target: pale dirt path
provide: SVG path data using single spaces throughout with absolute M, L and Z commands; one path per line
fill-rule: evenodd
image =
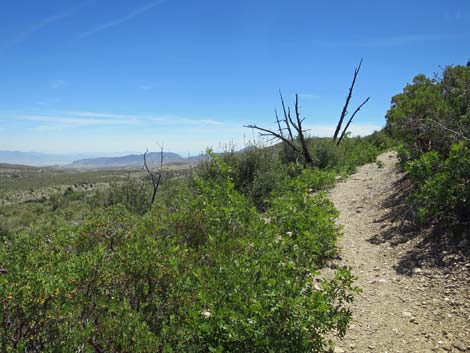
M 390 210 L 383 206 L 385 200 L 392 195 L 394 185 L 402 176 L 396 169 L 397 160 L 394 152 L 382 154 L 378 159 L 384 164 L 382 169 L 375 162 L 359 168 L 356 174 L 341 182 L 331 191 L 331 199 L 335 204 L 340 213 L 338 222 L 344 227 L 344 235 L 339 243 L 341 258 L 339 265 L 351 266 L 353 272 L 358 278 L 356 284 L 364 291 L 357 296 L 352 308 L 354 321 L 345 338 L 337 342 L 336 352 L 412 353 L 431 352 L 470 352 L 470 282 L 454 289 L 453 277 L 433 268 L 418 267 L 410 274 L 400 274 L 397 268 L 400 258 L 409 251 L 412 241 L 394 247 L 388 242 L 374 244 L 369 240 L 393 228 L 394 224 L 383 220 Z M 468 263 L 463 265 L 462 271 L 470 272 Z

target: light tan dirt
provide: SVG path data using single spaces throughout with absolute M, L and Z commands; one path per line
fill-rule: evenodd
M 357 173 L 343 181 L 339 182 L 331 192 L 331 198 L 340 212 L 338 221 L 344 228 L 344 235 L 339 244 L 341 257 L 338 264 L 352 267 L 353 274 L 358 277 L 356 283 L 363 291 L 356 296 L 352 309 L 354 321 L 344 338 L 336 342 L 335 352 L 386 352 L 390 353 L 451 352 L 470 352 L 470 284 L 469 279 L 470 265 L 467 258 L 450 257 L 451 268 L 438 266 L 424 255 L 415 252 L 425 240 L 417 236 L 404 239 L 397 221 L 390 217 L 394 206 L 389 202 L 397 193 L 396 188 L 403 176 L 396 167 L 397 159 L 393 151 L 379 156 L 379 162 L 366 165 L 358 169 Z M 461 242 L 462 247 L 469 243 Z M 442 250 L 445 258 L 447 252 Z

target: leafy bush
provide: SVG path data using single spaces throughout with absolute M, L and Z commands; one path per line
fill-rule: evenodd
M 321 264 L 325 260 L 332 257 L 336 254 L 336 241 L 339 235 L 339 230 L 332 220 L 336 219 L 337 212 L 332 203 L 328 199 L 325 193 L 320 193 L 313 196 L 309 196 L 305 193 L 301 193 L 297 191 L 287 192 L 277 197 L 272 201 L 272 205 L 266 215 L 276 227 L 280 233 L 281 244 L 286 246 L 295 254 L 296 262 L 301 264 L 306 267 L 313 264 Z
M 396 147 L 397 143 L 395 139 L 392 136 L 390 131 L 386 128 L 385 128 L 378 131 L 375 131 L 371 134 L 365 137 L 364 140 L 368 142 L 368 143 L 382 151 Z
M 470 229 L 470 147 L 464 143 L 460 143 L 452 146 L 448 159 L 442 159 L 438 152 L 434 151 L 423 154 L 420 159 L 408 163 L 407 168 L 411 178 L 417 184 L 417 190 L 413 196 L 413 199 L 416 203 L 418 207 L 418 214 L 420 222 L 426 222 L 430 220 L 438 221 L 442 224 L 449 226 L 459 235 Z
M 468 143 L 470 139 L 470 106 L 467 101 L 470 94 L 470 66 L 447 66 L 441 75 L 437 75 L 432 79 L 420 74 L 414 78 L 412 83 L 406 86 L 402 93 L 393 97 L 391 109 L 387 112 L 387 127 L 402 144 L 398 150 L 401 166 L 407 170 L 416 188 L 416 193 L 411 197 L 417 209 L 418 220 L 423 223 L 432 222 L 451 227 L 457 235 L 469 231 L 469 199 L 468 180 L 469 176 L 468 157 Z
M 109 207 L 115 205 L 123 205 L 126 209 L 135 214 L 142 215 L 151 209 L 151 194 L 149 188 L 149 184 L 137 178 L 129 177 L 125 182 L 117 183 L 112 183 L 108 190 L 96 193 L 94 198 L 90 202 L 95 206 L 102 206 Z
M 335 169 L 342 174 L 349 174 L 354 172 L 358 166 L 359 166 L 376 161 L 377 157 L 383 150 L 368 142 L 367 138 L 356 137 L 356 138 L 346 138 L 339 147 L 339 154 L 341 158 Z
M 278 155 L 276 150 L 268 148 L 259 148 L 254 145 L 242 152 L 231 151 L 223 153 L 220 157 L 228 167 L 228 175 L 233 182 L 236 189 L 244 195 L 251 199 L 257 208 L 262 210 L 267 208 L 267 201 L 274 190 L 281 189 L 287 177 L 287 166 L 283 165 Z M 198 171 L 200 176 L 205 179 L 210 178 L 214 179 L 220 177 L 219 169 L 209 161 L 199 166 Z M 214 158 L 214 153 L 209 152 Z
M 470 106 L 467 101 L 470 94 L 470 66 L 447 66 L 441 76 L 436 75 L 432 80 L 424 75 L 418 75 L 413 79 L 412 83 L 407 85 L 402 92 L 392 98 L 392 105 L 387 114 L 387 129 L 393 132 L 394 136 L 402 141 L 409 154 L 409 158 L 416 159 L 424 153 L 431 151 L 437 151 L 443 156 L 447 156 L 450 151 L 452 145 L 470 136 Z
M 320 138 L 310 139 L 309 147 L 312 152 L 312 158 L 314 162 L 314 166 L 320 169 L 328 169 L 335 168 L 340 162 L 340 151 L 338 146 L 333 143 L 332 139 Z

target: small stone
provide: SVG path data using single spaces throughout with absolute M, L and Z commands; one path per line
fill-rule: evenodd
M 333 351 L 335 353 L 344 353 L 345 351 L 345 350 L 339 347 L 335 347 Z
M 408 317 L 412 317 L 412 313 L 407 311 L 403 311 L 402 314 L 403 316 Z
M 467 351 L 468 347 L 464 344 L 460 342 L 455 342 L 451 344 L 453 345 L 452 346 L 457 349 L 463 352 Z

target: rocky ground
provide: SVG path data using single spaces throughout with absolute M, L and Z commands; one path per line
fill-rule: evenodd
M 361 167 L 356 174 L 338 183 L 331 193 L 331 198 L 340 212 L 339 222 L 344 228 L 344 235 L 340 242 L 341 258 L 336 265 L 351 266 L 354 274 L 359 278 L 356 283 L 363 291 L 357 296 L 352 308 L 354 321 L 346 336 L 341 340 L 337 340 L 334 352 L 386 352 L 390 353 L 449 352 L 470 352 L 470 247 L 468 241 L 449 238 L 444 235 L 436 235 L 431 229 L 417 231 L 407 220 L 408 209 L 403 198 L 411 187 L 404 176 L 396 167 L 396 155 L 392 152 L 379 156 L 378 162 Z

